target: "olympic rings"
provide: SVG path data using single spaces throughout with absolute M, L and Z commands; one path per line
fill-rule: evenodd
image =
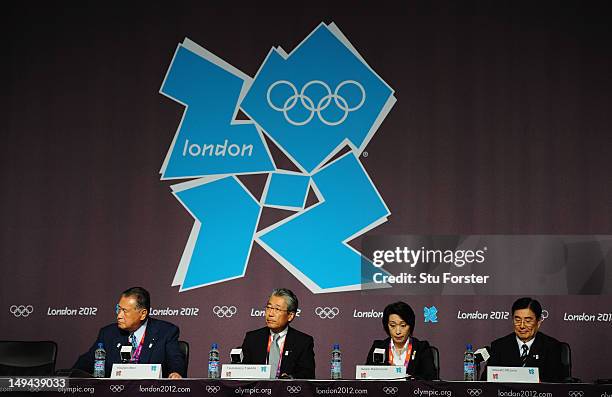
M 212 310 L 215 315 L 220 318 L 225 317 L 229 318 L 230 317 L 237 313 L 237 308 L 234 306 L 214 306 Z
M 109 388 L 113 393 L 119 393 L 124 391 L 125 387 L 124 385 L 110 385 Z
M 33 313 L 34 309 L 32 305 L 22 305 L 16 306 L 18 305 L 12 305 L 9 310 L 10 310 L 11 315 L 12 314 L 16 317 L 27 317 L 31 314 Z
M 266 96 L 268 104 L 275 111 L 282 112 L 287 122 L 295 126 L 308 125 L 316 113 L 321 122 L 329 126 L 334 126 L 342 124 L 348 116 L 348 114 L 361 108 L 365 102 L 366 96 L 365 90 L 362 84 L 354 80 L 346 80 L 337 85 L 333 92 L 328 84 L 320 80 L 312 80 L 305 84 L 299 92 L 294 84 L 286 80 L 278 80 L 269 86 Z M 344 87 L 349 85 L 356 86 L 360 92 L 361 98 L 359 102 L 351 107 L 348 100 L 340 94 L 340 90 Z M 283 103 L 282 106 L 274 103 L 271 97 L 273 89 L 280 86 L 288 86 L 292 93 Z M 336 107 L 340 109 L 343 113 L 339 119 L 334 121 L 327 120 L 321 112 L 330 106 L 332 99 Z M 304 120 L 298 121 L 294 120 L 290 117 L 288 112 L 298 104 L 298 100 L 302 107 L 311 113 Z M 322 86 L 326 94 L 319 99 L 315 105 L 315 101 L 306 94 L 307 89 L 314 86 Z
M 332 319 L 338 315 L 340 311 L 337 307 L 317 307 L 315 310 L 315 314 L 321 318 L 322 319 Z

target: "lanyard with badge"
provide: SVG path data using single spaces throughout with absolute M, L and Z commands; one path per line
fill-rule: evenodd
M 140 357 L 146 334 L 146 328 L 145 331 L 136 349 L 132 355 L 130 362 L 134 363 L 138 363 Z M 136 336 L 132 336 L 133 339 Z
M 412 344 L 412 340 L 410 340 L 408 344 L 406 355 L 406 357 L 404 361 L 404 365 L 407 369 L 412 353 L 412 348 L 413 348 Z M 389 352 L 389 365 L 394 365 L 393 348 L 393 340 L 390 341 Z
M 284 339 L 282 344 L 279 348 L 280 352 L 278 363 L 276 370 L 276 378 L 278 378 L 280 373 L 281 363 L 283 355 L 284 345 L 285 340 Z M 270 334 L 267 346 L 267 362 L 268 364 L 271 345 L 273 340 L 273 336 L 271 335 Z

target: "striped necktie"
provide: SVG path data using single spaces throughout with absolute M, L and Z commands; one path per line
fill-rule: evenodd
M 131 332 L 130 337 L 132 348 L 131 353 L 132 357 L 136 351 L 137 347 L 138 347 L 138 343 L 136 340 L 135 334 Z
M 526 363 L 526 361 L 528 357 L 528 351 L 529 349 L 527 345 L 525 344 L 523 344 L 521 348 L 522 352 L 520 357 L 523 368 L 524 367 Z

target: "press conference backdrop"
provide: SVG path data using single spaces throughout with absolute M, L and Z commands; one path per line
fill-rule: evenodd
M 465 342 L 480 346 L 511 331 L 509 309 L 517 295 L 530 294 L 543 302 L 545 318 L 541 330 L 572 345 L 575 376 L 588 380 L 612 376 L 608 339 L 612 324 L 610 249 L 612 188 L 609 160 L 612 144 L 610 130 L 611 57 L 606 14 L 596 3 L 399 2 L 395 3 L 210 5 L 199 2 L 129 4 L 13 4 L 3 14 L 2 33 L 4 38 L 2 120 L 0 263 L 2 267 L 0 339 L 55 340 L 59 344 L 58 367 L 67 367 L 94 342 L 99 327 L 114 321 L 113 308 L 122 289 L 141 284 L 152 293 L 152 315 L 176 323 L 191 346 L 190 377 L 203 376 L 209 344 L 218 343 L 225 359 L 247 330 L 263 326 L 263 308 L 273 287 L 292 288 L 301 301 L 294 327 L 315 336 L 318 378 L 328 377 L 331 344 L 341 343 L 345 376 L 351 377 L 353 365 L 363 363 L 372 339 L 384 337 L 380 315 L 385 305 L 402 298 L 416 310 L 415 335 L 440 348 L 442 379 L 459 379 Z M 370 257 L 360 264 L 359 251 L 433 250 L 441 245 L 455 256 L 459 250 L 488 248 L 479 274 L 491 277 L 489 284 L 447 285 L 381 283 L 360 291 L 360 283 L 377 272 L 389 276 L 408 270 L 443 277 L 444 272 L 475 274 L 474 264 L 403 262 L 391 254 L 377 265 Z M 507 248 L 518 235 L 528 253 Z M 502 277 L 509 277 L 524 290 L 505 289 Z

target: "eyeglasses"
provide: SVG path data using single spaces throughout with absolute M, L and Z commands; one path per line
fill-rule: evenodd
M 522 324 L 523 324 L 527 327 L 530 327 L 534 325 L 536 321 L 535 319 L 530 317 L 526 318 L 514 317 L 513 321 L 514 325 L 518 326 Z
M 270 312 L 274 314 L 279 313 L 286 312 L 290 312 L 287 310 L 278 308 L 268 305 L 264 308 L 266 312 Z

